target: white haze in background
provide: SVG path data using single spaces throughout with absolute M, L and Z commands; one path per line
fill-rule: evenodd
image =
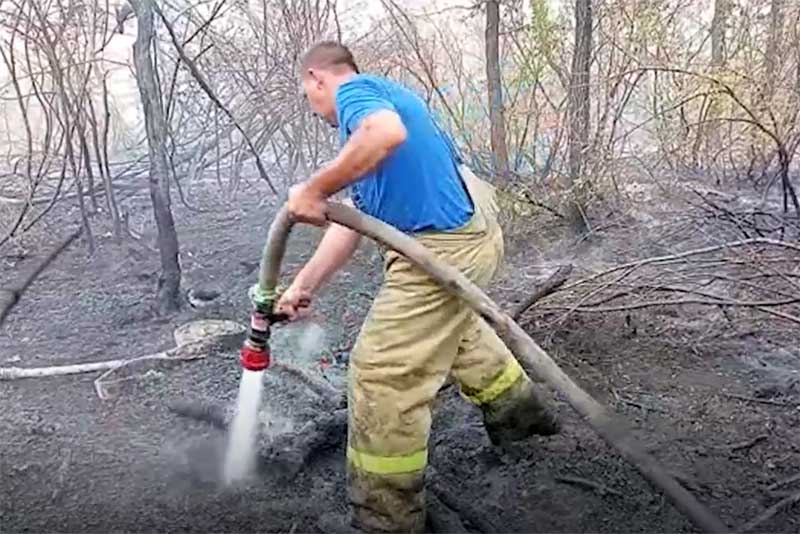
M 307 361 L 323 352 L 326 347 L 326 333 L 323 327 L 316 323 L 307 323 L 298 334 L 297 351 L 297 358 L 302 361 Z
M 140 142 L 144 134 L 141 103 L 133 72 L 132 46 L 136 35 L 136 20 L 132 18 L 125 23 L 123 34 L 114 34 L 104 52 L 105 58 L 96 70 L 97 79 L 89 86 L 98 109 L 102 109 L 102 92 L 98 81 L 103 72 L 107 77 L 112 118 L 110 156 L 112 161 L 132 156 L 131 148 L 146 154 L 146 146 Z M 436 31 L 428 21 L 451 30 L 460 37 L 459 43 L 464 59 L 466 71 L 477 80 L 485 79 L 483 67 L 483 29 L 484 17 L 478 12 L 467 18 L 469 11 L 462 8 L 474 5 L 473 0 L 395 0 L 398 5 L 412 16 L 426 14 L 423 18 L 415 18 L 421 37 L 431 35 Z M 21 114 L 6 65 L 0 60 L 0 149 L 4 152 L 24 152 L 26 140 Z M 343 38 L 346 43 L 365 35 L 373 23 L 385 15 L 381 0 L 338 0 L 338 11 Z M 682 22 L 687 39 L 695 38 L 698 29 L 707 27 L 713 14 L 713 1 L 703 0 L 696 3 L 696 17 Z M 43 116 L 35 99 L 29 99 L 29 115 L 35 139 L 40 139 L 44 123 Z M 572 0 L 549 0 L 548 4 L 553 13 L 568 13 L 574 4 Z M 183 3 L 201 15 L 212 9 L 210 3 L 206 6 L 178 0 L 172 4 L 178 8 Z M 263 3 L 259 0 L 248 0 L 247 4 L 253 14 L 259 15 Z M 20 80 L 22 94 L 30 94 L 31 87 L 24 76 Z M 115 7 L 126 2 L 115 0 L 109 3 L 110 16 L 113 21 Z M 0 40 L 9 42 L 10 35 L 7 29 L 0 29 Z M 17 39 L 18 58 L 24 57 L 21 39 Z M 526 0 L 523 4 L 526 14 L 530 12 L 530 2 Z M 230 15 L 223 15 L 218 22 L 223 25 L 225 17 Z M 445 79 L 442 84 L 451 83 Z

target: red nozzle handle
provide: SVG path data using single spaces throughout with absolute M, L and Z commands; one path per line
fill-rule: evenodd
M 267 369 L 270 365 L 270 353 L 268 348 L 260 349 L 246 345 L 242 347 L 240 354 L 240 362 L 243 368 L 250 371 L 261 371 Z

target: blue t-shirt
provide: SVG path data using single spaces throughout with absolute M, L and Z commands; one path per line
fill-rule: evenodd
M 357 75 L 337 88 L 336 104 L 341 141 L 343 145 L 366 116 L 376 111 L 387 109 L 398 113 L 407 131 L 407 139 L 373 170 L 351 185 L 351 196 L 356 207 L 362 211 L 408 233 L 432 230 L 439 231 L 451 230 L 466 224 L 472 216 L 474 207 L 458 171 L 455 157 L 448 140 L 434 122 L 422 99 L 405 87 L 385 79 L 369 75 Z

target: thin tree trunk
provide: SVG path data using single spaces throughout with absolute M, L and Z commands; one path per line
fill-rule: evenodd
M 95 245 L 89 222 L 87 210 L 84 199 L 84 193 L 82 179 L 80 175 L 81 171 L 80 166 L 76 162 L 71 135 L 68 135 L 66 150 L 67 158 L 70 163 L 70 167 L 72 170 L 75 181 L 78 201 L 80 209 L 83 227 L 86 233 L 89 256 L 93 255 L 95 251 Z
M 590 65 L 592 42 L 592 9 L 591 0 L 576 0 L 575 42 L 571 68 L 571 76 L 568 101 L 568 163 L 570 183 L 573 190 L 573 196 L 568 213 L 568 217 L 572 228 L 578 235 L 587 232 L 585 212 L 586 201 L 585 194 L 587 188 L 583 174 L 585 165 L 586 153 L 589 143 L 588 139 L 590 116 Z
M 89 116 L 92 138 L 98 171 L 103 184 L 107 209 L 113 224 L 113 235 L 116 240 L 121 239 L 121 225 L 119 215 L 119 211 L 117 206 L 110 175 L 107 171 L 108 167 L 108 163 L 104 160 L 103 154 L 104 150 L 101 146 L 97 117 L 94 108 L 94 104 L 90 101 L 88 104 Z M 106 83 L 104 74 L 103 81 L 104 98 L 106 98 Z
M 89 198 L 92 210 L 92 214 L 97 214 L 98 208 L 94 183 L 94 173 L 92 167 L 92 163 L 85 131 L 86 122 L 84 118 L 78 126 L 77 131 L 79 138 L 82 160 L 83 158 L 87 181 L 87 187 L 89 194 Z M 86 102 L 85 105 L 91 105 L 91 102 Z
M 712 46 L 711 69 L 712 73 L 716 73 L 725 66 L 727 58 L 727 46 L 726 33 L 730 9 L 730 0 L 714 0 L 714 13 L 710 33 Z M 704 101 L 698 119 L 698 124 L 692 157 L 693 165 L 697 166 L 701 147 L 705 142 L 706 147 L 718 146 L 720 137 L 718 130 L 709 126 L 718 115 L 719 99 L 717 95 L 710 94 Z M 719 185 L 719 177 L 716 181 Z
M 109 135 L 111 119 L 108 90 L 106 75 L 104 74 L 102 79 L 103 89 L 103 110 L 104 110 L 102 151 L 103 157 L 102 159 L 107 180 L 107 186 L 108 198 L 111 204 L 114 221 L 115 238 L 120 241 L 123 235 L 120 214 L 113 188 L 108 147 L 109 147 Z
M 221 193 L 224 193 L 224 188 L 222 184 L 220 167 L 221 163 L 220 158 L 221 147 L 220 146 L 221 143 L 219 121 L 219 109 L 215 106 L 214 109 L 215 135 L 216 136 L 215 149 L 215 175 L 217 184 Z
M 507 179 L 509 169 L 508 156 L 503 106 L 502 82 L 499 55 L 499 33 L 500 19 L 499 0 L 487 0 L 486 5 L 485 52 L 491 132 L 492 161 L 494 172 Z
M 714 12 L 711 29 L 712 53 L 712 66 L 717 67 L 723 66 L 726 60 L 727 52 L 726 33 L 730 4 L 730 0 L 715 0 L 714 7 Z
M 800 96 L 800 9 L 795 17 L 794 28 L 794 46 L 793 46 L 795 58 L 795 97 Z
M 162 269 L 158 280 L 157 301 L 159 312 L 164 313 L 180 309 L 180 293 L 181 271 L 179 260 L 179 243 L 171 210 L 168 184 L 169 170 L 167 159 L 166 130 L 163 107 L 157 86 L 151 49 L 154 39 L 154 13 L 153 0 L 132 0 L 131 4 L 137 16 L 137 37 L 133 47 L 136 78 L 143 107 L 150 161 L 149 180 L 149 188 L 158 234 L 158 244 Z
M 780 43 L 782 39 L 784 20 L 784 0 L 771 0 L 769 30 L 767 48 L 765 56 L 765 68 L 764 72 L 765 88 L 765 100 L 764 105 L 766 105 L 773 95 L 774 87 L 774 81 L 780 78 L 779 74 L 780 66 L 779 54 L 780 50 Z
M 66 133 L 65 144 L 65 156 L 73 175 L 76 187 L 77 198 L 80 210 L 82 223 L 86 236 L 89 255 L 93 255 L 95 250 L 95 244 L 89 221 L 88 215 L 84 199 L 84 192 L 81 174 L 82 170 L 81 160 L 76 158 L 73 142 L 73 132 L 78 129 L 77 117 L 75 117 L 75 123 L 71 123 L 72 119 L 71 114 L 71 106 L 63 82 L 63 78 L 60 71 L 56 76 L 62 107 L 63 114 L 62 125 Z
M 782 63 L 780 55 L 784 21 L 784 0 L 770 0 L 769 24 L 767 30 L 767 40 L 762 73 L 763 82 L 757 90 L 751 96 L 751 105 L 753 109 L 757 109 L 768 114 L 775 90 L 775 81 L 781 78 L 780 74 Z M 762 176 L 769 171 L 776 154 L 772 152 L 764 154 L 767 149 L 763 144 L 760 132 L 756 129 L 750 129 L 750 144 L 753 150 L 759 153 L 765 161 L 759 166 Z

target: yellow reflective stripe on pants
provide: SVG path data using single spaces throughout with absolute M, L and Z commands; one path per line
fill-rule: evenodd
M 504 369 L 492 382 L 489 386 L 478 392 L 470 395 L 464 394 L 463 396 L 478 405 L 490 403 L 515 384 L 520 377 L 523 376 L 523 371 L 519 363 L 515 358 L 511 358 Z
M 427 448 L 407 455 L 399 456 L 382 456 L 374 455 L 348 447 L 347 450 L 347 459 L 358 469 L 371 473 L 382 475 L 409 473 L 423 470 L 427 463 Z

